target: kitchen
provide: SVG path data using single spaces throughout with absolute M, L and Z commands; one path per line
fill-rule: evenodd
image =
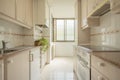
M 120 27 L 120 1 L 118 0 L 12 0 L 9 3 L 8 0 L 0 0 L 0 80 L 119 80 L 120 78 L 119 73 L 120 75 L 120 41 L 119 43 L 120 30 L 119 25 Z M 43 51 L 43 45 L 39 44 L 39 40 L 43 40 L 50 46 L 46 47 L 47 51 Z

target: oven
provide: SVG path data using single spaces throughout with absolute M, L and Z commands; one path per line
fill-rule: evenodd
M 78 50 L 77 57 L 77 67 L 76 72 L 78 80 L 90 80 L 90 54 L 87 52 L 83 50 L 78 51 L 80 50 Z

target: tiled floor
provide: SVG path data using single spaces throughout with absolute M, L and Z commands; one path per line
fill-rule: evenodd
M 73 58 L 69 57 L 58 57 L 60 58 L 55 58 L 51 63 L 44 68 L 41 74 L 41 78 L 43 78 L 40 80 L 74 80 L 73 65 Z

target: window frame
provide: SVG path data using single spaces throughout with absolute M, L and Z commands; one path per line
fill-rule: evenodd
M 53 41 L 56 42 L 75 42 L 75 18 L 53 18 Z M 67 26 L 67 20 L 74 20 L 74 40 L 66 40 L 66 35 L 67 31 L 66 27 L 67 29 L 66 24 Z M 64 20 L 64 40 L 57 40 L 57 23 L 56 25 L 57 21 L 56 23 L 57 20 Z

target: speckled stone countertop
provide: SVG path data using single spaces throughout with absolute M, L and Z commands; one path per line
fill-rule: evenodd
M 20 47 L 10 48 L 11 50 L 15 50 L 13 51 L 8 53 L 0 54 L 0 59 L 3 59 L 9 56 L 14 55 L 20 52 L 34 48 L 36 48 L 36 46 L 18 46 Z
M 80 49 L 82 49 L 90 53 L 90 54 L 100 58 L 115 65 L 119 67 L 120 69 L 120 49 L 110 47 L 104 46 L 100 46 L 86 45 L 81 45 L 77 47 Z
M 120 52 L 120 49 L 115 48 L 111 47 L 104 46 L 100 46 L 88 45 L 80 45 L 80 46 L 85 48 L 93 52 Z

